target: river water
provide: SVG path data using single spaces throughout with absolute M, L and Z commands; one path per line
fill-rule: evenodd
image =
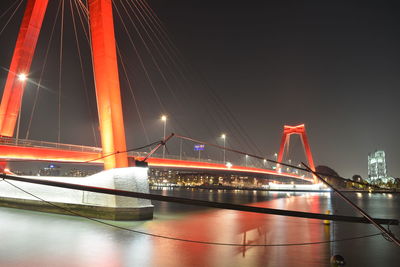
M 152 236 L 120 229 L 83 218 L 78 217 L 4 208 L 0 208 L 0 266 L 178 266 L 330 266 L 329 261 L 331 255 L 340 254 L 346 259 L 346 266 L 400 266 L 400 249 L 394 244 L 387 241 L 380 235 L 345 241 L 303 245 L 299 244 L 360 237 L 379 232 L 371 225 L 350 223 L 333 223 L 329 226 L 324 225 L 323 221 L 198 207 L 161 202 L 152 202 L 155 206 L 154 220 L 134 222 L 107 222 L 117 226 L 156 235 Z M 329 209 L 335 214 L 356 215 L 355 211 L 332 193 L 299 193 L 228 190 L 173 189 L 162 188 L 151 191 L 158 194 L 265 207 L 322 213 Z M 400 219 L 400 194 L 347 193 L 356 204 L 365 209 L 374 217 Z M 398 237 L 400 233 L 398 225 L 390 228 Z M 188 241 L 198 241 L 207 243 L 197 243 Z M 186 241 L 169 239 L 178 238 Z

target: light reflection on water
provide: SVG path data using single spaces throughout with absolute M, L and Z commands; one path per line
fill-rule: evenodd
M 392 244 L 379 237 L 328 244 L 282 247 L 253 247 L 249 244 L 275 244 L 313 242 L 338 238 L 354 237 L 377 232 L 372 226 L 346 223 L 336 223 L 329 227 L 325 226 L 321 221 L 216 209 L 211 209 L 167 203 L 154 202 L 155 208 L 155 218 L 149 221 L 131 222 L 111 222 L 117 225 L 154 234 L 185 239 L 212 242 L 242 244 L 242 246 L 219 246 L 175 241 L 128 232 L 76 217 L 0 208 L 0 266 L 7 266 L 329 266 L 329 259 L 332 253 L 344 255 L 348 266 L 396 266 L 400 259 L 398 249 Z M 337 214 L 355 215 L 351 208 L 329 193 L 301 193 L 246 191 L 209 190 L 194 190 L 177 189 L 173 190 L 154 190 L 153 193 L 223 202 L 239 203 L 264 207 L 323 213 L 328 209 Z M 385 195 L 379 194 L 348 194 L 357 204 L 367 209 L 373 216 L 387 218 L 398 218 L 400 203 L 398 194 Z

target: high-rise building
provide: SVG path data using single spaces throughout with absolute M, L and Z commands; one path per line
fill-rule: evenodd
M 385 158 L 385 152 L 381 150 L 378 150 L 368 155 L 368 179 L 370 183 L 375 183 L 379 180 L 383 181 L 387 180 L 387 168 Z

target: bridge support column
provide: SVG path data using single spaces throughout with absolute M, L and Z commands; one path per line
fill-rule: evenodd
M 88 0 L 92 47 L 94 72 L 97 101 L 100 126 L 101 139 L 103 151 L 103 155 L 106 156 L 117 152 L 126 151 L 126 143 L 122 109 L 116 51 L 114 28 L 112 9 L 112 0 Z M 118 153 L 104 158 L 104 163 L 105 169 L 128 167 L 128 162 L 126 153 Z
M 280 146 L 280 148 L 277 160 L 278 162 L 282 162 L 283 158 L 284 150 L 285 146 L 288 145 L 288 144 L 290 140 L 290 136 L 294 134 L 300 135 L 301 140 L 303 145 L 308 162 L 309 166 L 310 166 L 311 170 L 315 171 L 315 167 L 312 155 L 307 136 L 305 130 L 305 126 L 306 125 L 302 124 L 301 125 L 293 126 L 289 126 L 285 125 Z M 313 175 L 314 181 L 314 183 L 318 183 L 318 178 Z M 279 164 L 278 163 L 277 169 L 279 168 Z
M 25 86 L 25 81 L 17 79 L 20 74 L 28 75 L 29 73 L 31 64 L 45 13 L 47 8 L 48 0 L 28 0 L 21 26 L 19 32 L 16 45 L 7 78 L 0 107 L 0 135 L 9 137 L 13 136 L 19 111 L 20 111 L 22 97 Z

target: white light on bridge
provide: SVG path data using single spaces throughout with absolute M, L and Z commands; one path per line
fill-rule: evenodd
M 226 166 L 227 168 L 231 168 L 233 166 L 232 163 L 228 162 L 227 161 Z
M 27 79 L 27 75 L 25 73 L 21 73 L 19 74 L 18 75 L 18 80 L 23 82 L 24 81 L 28 80 Z

